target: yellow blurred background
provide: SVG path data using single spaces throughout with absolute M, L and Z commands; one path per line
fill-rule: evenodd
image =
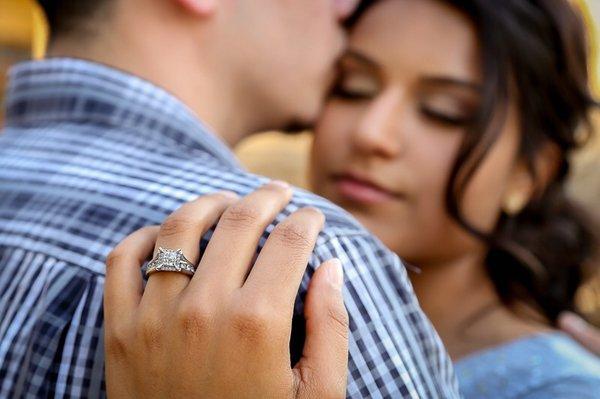
M 0 0 L 0 127 L 2 123 L 2 104 L 5 81 L 5 72 L 13 63 L 26 59 L 43 57 L 46 45 L 47 29 L 43 15 L 34 0 Z M 277 133 L 264 133 L 246 140 L 239 145 L 236 151 L 242 161 L 250 171 L 271 177 L 285 180 L 302 187 L 308 187 L 305 175 L 311 141 L 310 134 L 287 136 Z M 574 161 L 575 166 L 571 184 L 572 193 L 600 217 L 600 131 L 592 143 L 577 155 Z M 590 67 L 595 92 L 600 95 L 600 64 L 598 60 L 599 52 L 600 32 L 595 27 L 600 20 L 600 0 L 571 0 L 582 9 L 592 33 L 591 49 L 595 60 Z M 579 304 L 581 309 L 600 327 L 600 277 L 598 277 L 581 292 Z M 600 115 L 596 115 L 595 119 L 600 128 Z

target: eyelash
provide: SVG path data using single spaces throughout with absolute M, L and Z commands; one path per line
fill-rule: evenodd
M 420 109 L 421 113 L 427 117 L 445 125 L 453 127 L 463 127 L 469 123 L 470 119 L 467 117 L 462 118 L 458 118 L 450 117 L 427 108 L 428 107 L 421 107 Z
M 464 127 L 470 122 L 470 118 L 466 117 L 462 118 L 455 118 L 435 111 L 421 105 L 420 111 L 425 117 L 444 125 L 452 127 Z M 355 93 L 349 90 L 346 90 L 338 81 L 334 86 L 331 92 L 331 95 L 337 98 L 348 101 L 366 101 L 372 99 L 373 95 L 367 94 Z
M 356 93 L 345 89 L 340 83 L 336 83 L 331 92 L 331 95 L 335 97 L 350 101 L 370 100 L 373 95 L 367 94 Z

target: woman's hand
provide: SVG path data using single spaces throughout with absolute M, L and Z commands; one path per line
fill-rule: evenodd
M 598 356 L 600 356 L 600 330 L 597 328 L 589 324 L 581 317 L 571 312 L 565 312 L 559 316 L 559 324 L 560 328 L 582 344 L 587 349 Z
M 182 206 L 159 227 L 144 228 L 127 237 L 111 254 L 107 262 L 105 301 L 106 378 L 108 398 L 143 398 L 343 398 L 346 390 L 348 317 L 342 299 L 343 278 L 339 261 L 331 260 L 322 265 L 313 276 L 305 303 L 307 335 L 302 359 L 293 369 L 290 365 L 289 343 L 294 302 L 306 266 L 324 221 L 321 213 L 313 209 L 301 209 L 277 225 L 255 261 L 256 246 L 264 230 L 291 198 L 291 189 L 282 183 L 271 183 L 240 200 L 231 194 L 207 195 Z M 140 269 L 144 261 L 159 248 L 180 249 L 190 262 L 199 266 L 193 278 L 173 271 L 152 273 L 144 290 Z M 218 221 L 218 225 L 205 252 L 200 258 L 199 245 L 201 236 Z

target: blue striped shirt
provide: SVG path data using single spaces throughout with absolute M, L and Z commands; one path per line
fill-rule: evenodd
M 210 192 L 227 189 L 243 195 L 263 184 L 267 179 L 244 172 L 230 150 L 177 99 L 151 83 L 108 67 L 76 59 L 54 59 L 20 64 L 11 70 L 6 101 L 6 124 L 0 139 L 0 397 L 104 397 L 102 306 L 105 257 L 120 240 L 143 225 L 157 224 L 184 202 Z M 350 329 L 348 397 L 457 398 L 457 387 L 451 363 L 440 340 L 418 304 L 404 268 L 399 259 L 341 209 L 316 196 L 298 189 L 290 205 L 275 219 L 274 224 L 301 206 L 320 207 L 327 219 L 309 264 L 296 305 L 297 320 L 302 315 L 302 300 L 311 274 L 320 263 L 335 256 L 341 259 L 345 270 L 345 300 L 350 316 Z M 301 323 L 296 323 L 292 336 L 292 349 L 301 347 L 303 336 Z M 261 239 L 262 244 L 274 226 L 270 225 Z

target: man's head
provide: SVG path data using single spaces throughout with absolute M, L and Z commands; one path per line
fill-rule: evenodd
M 251 130 L 280 127 L 290 122 L 309 122 L 316 116 L 332 73 L 332 67 L 344 44 L 340 22 L 353 10 L 358 0 L 56 0 L 39 0 L 49 18 L 51 34 L 51 49 L 54 55 L 82 57 L 109 64 L 149 79 L 173 92 L 217 130 L 224 128 L 239 130 L 238 137 L 228 140 L 232 143 Z

